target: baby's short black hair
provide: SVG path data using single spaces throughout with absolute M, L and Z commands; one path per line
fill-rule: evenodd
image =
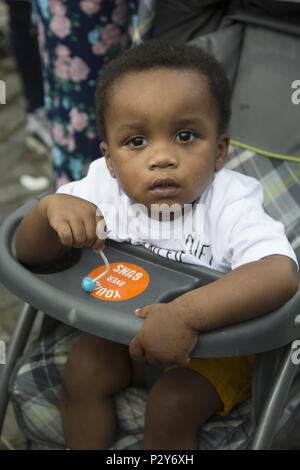
M 207 53 L 197 46 L 193 45 L 174 43 L 174 42 L 158 40 L 149 40 L 133 48 L 128 49 L 122 52 L 114 59 L 104 66 L 98 81 L 96 93 L 96 119 L 99 136 L 101 140 L 106 140 L 105 123 L 105 113 L 108 107 L 109 93 L 118 80 L 122 78 L 128 73 L 145 71 L 157 68 L 165 68 L 177 70 L 194 70 L 202 75 L 207 79 L 210 91 L 215 101 L 218 112 L 218 129 L 219 133 L 226 132 L 228 128 L 231 113 L 230 106 L 230 101 L 231 95 L 229 82 L 222 66 L 212 55 Z

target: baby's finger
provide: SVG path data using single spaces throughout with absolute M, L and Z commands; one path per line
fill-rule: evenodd
M 79 219 L 77 222 L 77 220 L 73 221 L 70 221 L 70 226 L 72 231 L 73 237 L 73 246 L 76 248 L 81 248 L 86 245 L 86 233 L 84 225 L 82 220 Z
M 138 308 L 134 310 L 134 314 L 142 318 L 146 318 L 148 313 L 147 309 L 145 307 L 143 308 Z
M 93 242 L 94 244 L 97 239 L 96 230 L 96 225 L 95 218 L 93 217 L 88 217 L 88 218 L 84 220 L 84 224 L 86 235 L 86 246 L 92 246 Z
M 145 352 L 141 345 L 137 336 L 131 341 L 131 342 L 129 345 L 129 353 L 133 360 L 142 361 L 146 361 Z
M 96 234 L 97 238 L 101 240 L 106 240 L 104 239 L 108 238 L 108 233 L 106 230 L 106 224 L 104 218 L 96 217 Z
M 56 230 L 59 238 L 62 244 L 63 245 L 67 247 L 72 247 L 74 242 L 73 239 L 73 234 L 70 226 L 68 222 L 65 221 L 60 223 L 58 229 Z
M 95 253 L 99 253 L 99 252 L 104 250 L 105 245 L 105 241 L 97 238 L 94 243 L 93 243 L 90 245 L 91 247 Z
M 175 365 L 179 367 L 186 367 L 189 363 L 191 360 L 192 359 L 188 356 L 184 357 L 183 359 L 183 357 L 179 358 L 178 359 L 174 361 L 172 365 Z

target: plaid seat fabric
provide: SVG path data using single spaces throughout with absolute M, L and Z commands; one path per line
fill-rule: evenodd
M 59 399 L 62 373 L 70 350 L 82 333 L 69 327 L 62 325 L 49 335 L 33 343 L 17 364 L 10 385 L 10 395 L 15 408 L 18 423 L 25 435 L 35 443 L 54 448 L 65 448 L 59 409 Z M 272 217 L 284 223 L 287 235 L 299 259 L 300 251 L 300 217 L 299 211 L 300 189 L 299 183 L 300 163 L 266 157 L 250 150 L 230 145 L 227 167 L 256 178 L 261 181 L 265 192 L 264 208 Z M 252 432 L 251 421 L 251 399 L 234 409 L 225 417 L 216 416 L 209 420 L 203 427 L 199 434 L 198 449 L 237 449 L 247 447 Z M 118 421 L 118 434 L 113 449 L 140 449 L 143 435 L 144 411 L 148 392 L 142 387 L 132 387 L 115 396 Z
M 25 435 L 34 443 L 49 448 L 65 448 L 59 408 L 59 402 L 62 374 L 70 350 L 83 333 L 65 325 L 61 325 L 54 331 L 41 339 L 34 342 L 17 364 L 9 388 L 18 424 Z M 246 441 L 251 429 L 250 411 L 252 402 L 249 400 L 236 408 L 226 417 L 217 416 L 207 422 L 199 434 L 198 449 L 234 449 L 242 447 Z M 112 449 L 140 450 L 142 445 L 145 407 L 148 393 L 144 387 L 130 387 L 115 396 L 116 411 L 118 419 L 118 434 Z
M 270 216 L 284 224 L 287 236 L 296 254 L 298 259 L 300 259 L 300 213 L 299 209 L 300 197 L 300 161 L 290 161 L 279 158 L 269 157 L 257 152 L 234 145 L 230 145 L 226 167 L 232 170 L 254 177 L 260 181 L 264 189 L 264 207 L 266 211 Z

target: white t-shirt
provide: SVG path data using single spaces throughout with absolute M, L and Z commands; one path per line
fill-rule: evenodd
M 105 159 L 101 158 L 90 164 L 88 175 L 81 180 L 69 183 L 59 188 L 57 192 L 76 196 L 89 201 L 98 206 L 104 217 L 109 238 L 117 241 L 143 245 L 157 254 L 176 261 L 203 265 L 224 272 L 269 255 L 280 254 L 292 258 L 298 265 L 296 256 L 287 239 L 283 224 L 276 221 L 266 214 L 263 208 L 263 190 L 261 184 L 254 178 L 224 168 L 214 174 L 212 181 L 198 200 L 193 205 L 186 208 L 184 217 L 180 222 L 161 222 L 149 217 L 146 212 L 128 198 L 119 185 L 117 179 L 112 178 L 106 166 Z

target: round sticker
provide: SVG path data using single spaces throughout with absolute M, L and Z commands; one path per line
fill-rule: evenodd
M 94 291 L 89 294 L 99 299 L 110 301 L 119 301 L 129 299 L 138 295 L 145 290 L 149 283 L 149 275 L 144 269 L 136 265 L 129 263 L 109 263 L 110 271 L 96 282 L 96 287 Z M 90 272 L 88 276 L 95 278 L 105 271 L 106 267 L 103 265 Z

